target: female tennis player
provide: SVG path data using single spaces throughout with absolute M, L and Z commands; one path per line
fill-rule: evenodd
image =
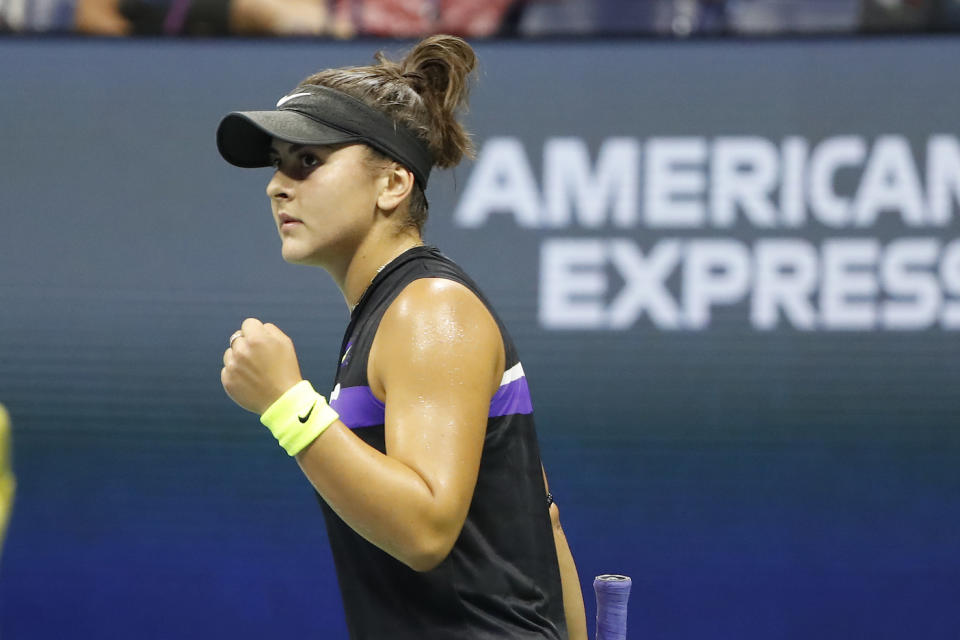
M 400 63 L 378 54 L 375 65 L 326 70 L 312 75 L 278 101 L 275 110 L 229 113 L 219 125 L 216 143 L 225 160 L 240 167 L 275 167 L 267 191 L 286 262 L 323 267 L 339 286 L 350 311 L 329 403 L 302 378 L 293 343 L 277 326 L 248 317 L 230 339 L 221 375 L 225 391 L 238 405 L 257 414 L 313 484 L 325 516 L 352 639 L 454 639 L 587 638 L 583 604 L 576 569 L 548 492 L 538 450 L 529 391 L 516 349 L 504 327 L 476 285 L 457 265 L 421 240 L 427 213 L 425 190 L 432 167 L 453 167 L 473 148 L 456 114 L 466 103 L 468 78 L 475 65 L 475 53 L 462 39 L 436 35 L 417 44 Z

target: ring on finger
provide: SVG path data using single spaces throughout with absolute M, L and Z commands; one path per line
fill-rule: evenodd
M 241 330 L 239 330 L 234 332 L 231 336 L 229 340 L 229 345 L 231 349 L 235 341 L 243 335 Z

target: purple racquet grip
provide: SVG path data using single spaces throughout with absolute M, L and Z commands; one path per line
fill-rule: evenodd
M 594 583 L 597 605 L 596 640 L 626 640 L 627 618 L 627 607 L 632 581 L 628 576 L 604 574 L 596 577 Z

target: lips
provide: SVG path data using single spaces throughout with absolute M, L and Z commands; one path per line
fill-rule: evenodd
M 278 216 L 278 221 L 281 229 L 288 228 L 297 224 L 302 224 L 302 221 L 289 215 L 281 212 Z

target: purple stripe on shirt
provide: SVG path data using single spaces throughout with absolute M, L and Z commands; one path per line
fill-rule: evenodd
M 489 417 L 496 417 L 514 414 L 529 414 L 533 412 L 532 401 L 528 385 L 525 377 L 521 377 L 516 380 L 501 386 L 495 394 L 490 405 Z
M 341 388 L 337 397 L 328 403 L 340 416 L 341 421 L 351 429 L 385 424 L 385 406 L 374 395 L 367 385 Z M 531 398 L 526 378 L 522 377 L 500 387 L 491 401 L 488 417 L 497 417 L 514 414 L 529 414 L 533 411 Z
M 338 397 L 331 400 L 329 404 L 340 416 L 341 421 L 351 429 L 356 428 L 384 424 L 385 417 L 385 406 L 373 394 L 369 386 L 355 386 L 340 389 Z

